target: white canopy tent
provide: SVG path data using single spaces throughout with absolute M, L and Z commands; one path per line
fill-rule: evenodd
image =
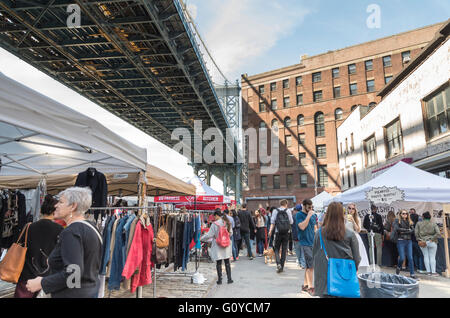
M 146 171 L 147 157 L 146 149 L 138 147 L 112 132 L 98 122 L 31 89 L 7 77 L 0 72 L 0 176 L 36 174 L 43 176 L 48 175 L 78 173 L 85 170 L 89 167 L 96 167 L 100 172 Z
M 332 202 L 341 202 L 344 204 L 355 202 L 367 201 L 366 192 L 374 188 L 391 187 L 395 187 L 404 192 L 403 201 L 416 202 L 450 203 L 450 180 L 427 172 L 400 161 L 380 175 L 361 186 L 351 189 L 325 202 L 325 206 Z
M 311 199 L 312 203 L 313 201 L 313 206 L 315 210 L 322 210 L 324 207 L 324 202 L 332 199 L 333 197 L 332 195 L 325 191 L 322 191 L 321 193 Z

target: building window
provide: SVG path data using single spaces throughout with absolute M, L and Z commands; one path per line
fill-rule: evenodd
M 266 110 L 266 104 L 264 103 L 259 103 L 259 112 L 265 112 Z
M 302 134 L 298 134 L 298 138 L 300 146 L 301 145 L 305 145 L 305 133 L 300 133 Z
M 367 80 L 367 92 L 374 92 L 375 90 L 375 84 L 374 80 Z
M 332 78 L 339 78 L 339 68 L 333 68 L 332 71 Z
M 375 102 L 371 102 L 370 104 L 369 102 L 369 110 L 373 109 L 377 104 Z
M 260 126 L 258 127 L 263 128 L 267 128 L 267 126 L 265 122 L 263 121 L 261 121 L 260 124 Z
M 313 83 L 316 83 L 321 81 L 321 72 L 317 72 L 312 74 L 312 79 Z
M 356 64 L 351 64 L 349 65 L 348 66 L 348 72 L 351 76 L 351 74 L 356 74 Z
M 353 105 L 351 108 L 351 112 L 352 112 L 359 106 L 357 105 Z
M 351 183 L 350 170 L 347 170 L 347 175 L 348 187 L 350 188 L 351 187 Z
M 387 56 L 383 57 L 383 65 L 385 68 L 388 67 L 392 66 L 391 61 L 391 56 Z
M 298 115 L 297 120 L 298 127 L 299 126 L 303 126 L 304 124 L 304 116 L 302 115 Z
M 293 184 L 293 174 L 287 174 L 286 177 L 286 185 L 288 189 L 292 188 Z
M 345 171 L 342 170 L 341 172 L 342 186 L 345 186 Z
M 350 151 L 353 152 L 355 148 L 354 147 L 354 136 L 352 132 L 351 134 L 351 142 Z
M 306 153 L 299 153 L 299 161 L 301 166 L 305 166 L 307 163 L 306 157 Z
M 306 188 L 307 186 L 307 174 L 302 174 L 304 173 L 300 174 L 300 187 L 302 188 Z
M 385 76 L 385 84 L 387 84 L 392 80 L 393 76 Z
M 283 89 L 288 89 L 289 87 L 289 80 L 287 79 L 285 80 L 283 80 Z
M 260 85 L 259 88 L 259 92 L 260 94 L 264 94 L 265 90 L 264 85 Z
M 356 95 L 357 93 L 357 84 L 355 83 L 351 84 L 350 85 L 350 95 Z
M 290 127 L 291 125 L 291 121 L 290 117 L 286 117 L 284 121 L 284 126 L 286 127 Z
M 391 124 L 385 127 L 385 135 L 387 150 L 387 158 L 390 158 L 399 154 L 403 152 L 402 139 L 402 134 L 401 127 L 399 119 L 397 119 Z
M 366 167 L 370 167 L 377 164 L 376 144 L 376 140 L 374 135 L 364 141 L 364 152 L 366 163 Z
M 270 83 L 270 89 L 271 91 L 275 91 L 277 88 L 276 82 L 272 83 Z
M 341 97 L 340 92 L 341 92 L 340 87 L 341 86 L 336 86 L 338 87 L 334 87 L 333 90 L 333 96 L 334 98 L 338 98 Z
M 261 190 L 266 190 L 267 188 L 267 176 L 261 176 Z
M 317 112 L 319 113 L 316 113 L 314 118 L 315 122 L 315 131 L 316 137 L 324 137 L 325 135 L 324 116 L 322 112 Z
M 297 105 L 302 105 L 303 103 L 303 96 L 304 95 L 300 94 L 298 95 L 297 96 Z
M 373 60 L 367 60 L 369 61 L 365 61 L 365 70 L 368 71 L 372 71 L 373 69 Z
M 278 129 L 278 121 L 275 119 L 273 119 L 271 123 L 271 127 L 274 128 Z
M 285 143 L 286 147 L 291 147 L 292 145 L 292 136 L 290 135 L 286 135 L 285 138 Z
M 425 101 L 426 124 L 428 135 L 428 139 L 438 136 L 445 133 L 449 131 L 450 127 L 450 86 L 449 86 L 435 93 Z
M 357 180 L 356 167 L 353 167 L 353 172 L 354 182 L 354 186 L 357 186 Z
M 290 107 L 290 97 L 284 97 L 283 102 L 283 107 L 286 108 Z
M 335 118 L 336 120 L 340 120 L 343 119 L 343 110 L 341 108 L 337 108 L 335 111 Z
M 405 64 L 409 62 L 411 58 L 410 55 L 410 51 L 404 51 L 406 52 L 402 52 L 402 63 Z
M 343 145 L 341 141 L 340 143 L 340 153 L 342 156 L 343 150 L 343 146 L 341 145 Z
M 271 100 L 271 108 L 272 110 L 276 110 L 277 108 L 277 100 L 275 99 L 273 100 Z
M 276 175 L 274 175 L 273 178 L 273 189 L 280 189 L 280 176 Z
M 317 158 L 326 158 L 326 145 L 318 145 L 317 144 L 316 149 Z
M 321 90 L 319 91 L 315 91 L 313 94 L 313 98 L 314 102 L 317 102 L 322 100 L 322 92 Z
M 318 168 L 318 185 L 321 187 L 327 187 L 328 185 L 328 177 L 327 166 L 325 165 L 319 165 Z
M 286 167 L 292 167 L 294 165 L 295 157 L 293 154 L 286 154 Z
M 302 76 L 298 76 L 297 78 L 296 76 L 296 86 L 301 86 L 302 84 Z

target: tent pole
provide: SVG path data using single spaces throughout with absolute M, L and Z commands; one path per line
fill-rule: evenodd
M 448 231 L 447 224 L 446 220 L 450 218 L 450 204 L 444 204 L 443 207 L 443 214 L 444 212 L 443 219 L 444 240 L 445 255 L 446 261 L 446 270 L 444 274 L 445 277 L 450 278 L 450 259 L 449 255 L 448 236 Z

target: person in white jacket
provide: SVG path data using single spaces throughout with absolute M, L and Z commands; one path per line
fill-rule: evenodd
M 218 278 L 217 284 L 222 284 L 222 260 L 224 260 L 227 277 L 228 281 L 226 282 L 229 284 L 233 283 L 231 276 L 230 258 L 232 257 L 232 247 L 231 240 L 229 245 L 225 247 L 219 245 L 216 240 L 219 235 L 220 228 L 225 226 L 230 238 L 233 234 L 232 225 L 226 215 L 219 211 L 214 212 L 215 222 L 211 223 L 211 227 L 209 231 L 203 235 L 200 239 L 202 242 L 206 242 L 211 241 L 211 247 L 209 251 L 210 256 L 212 260 L 216 262 L 216 266 L 217 270 Z

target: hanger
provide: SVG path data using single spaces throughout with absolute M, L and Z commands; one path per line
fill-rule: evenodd
M 93 176 L 96 174 L 97 170 L 93 167 L 88 167 L 87 171 Z

